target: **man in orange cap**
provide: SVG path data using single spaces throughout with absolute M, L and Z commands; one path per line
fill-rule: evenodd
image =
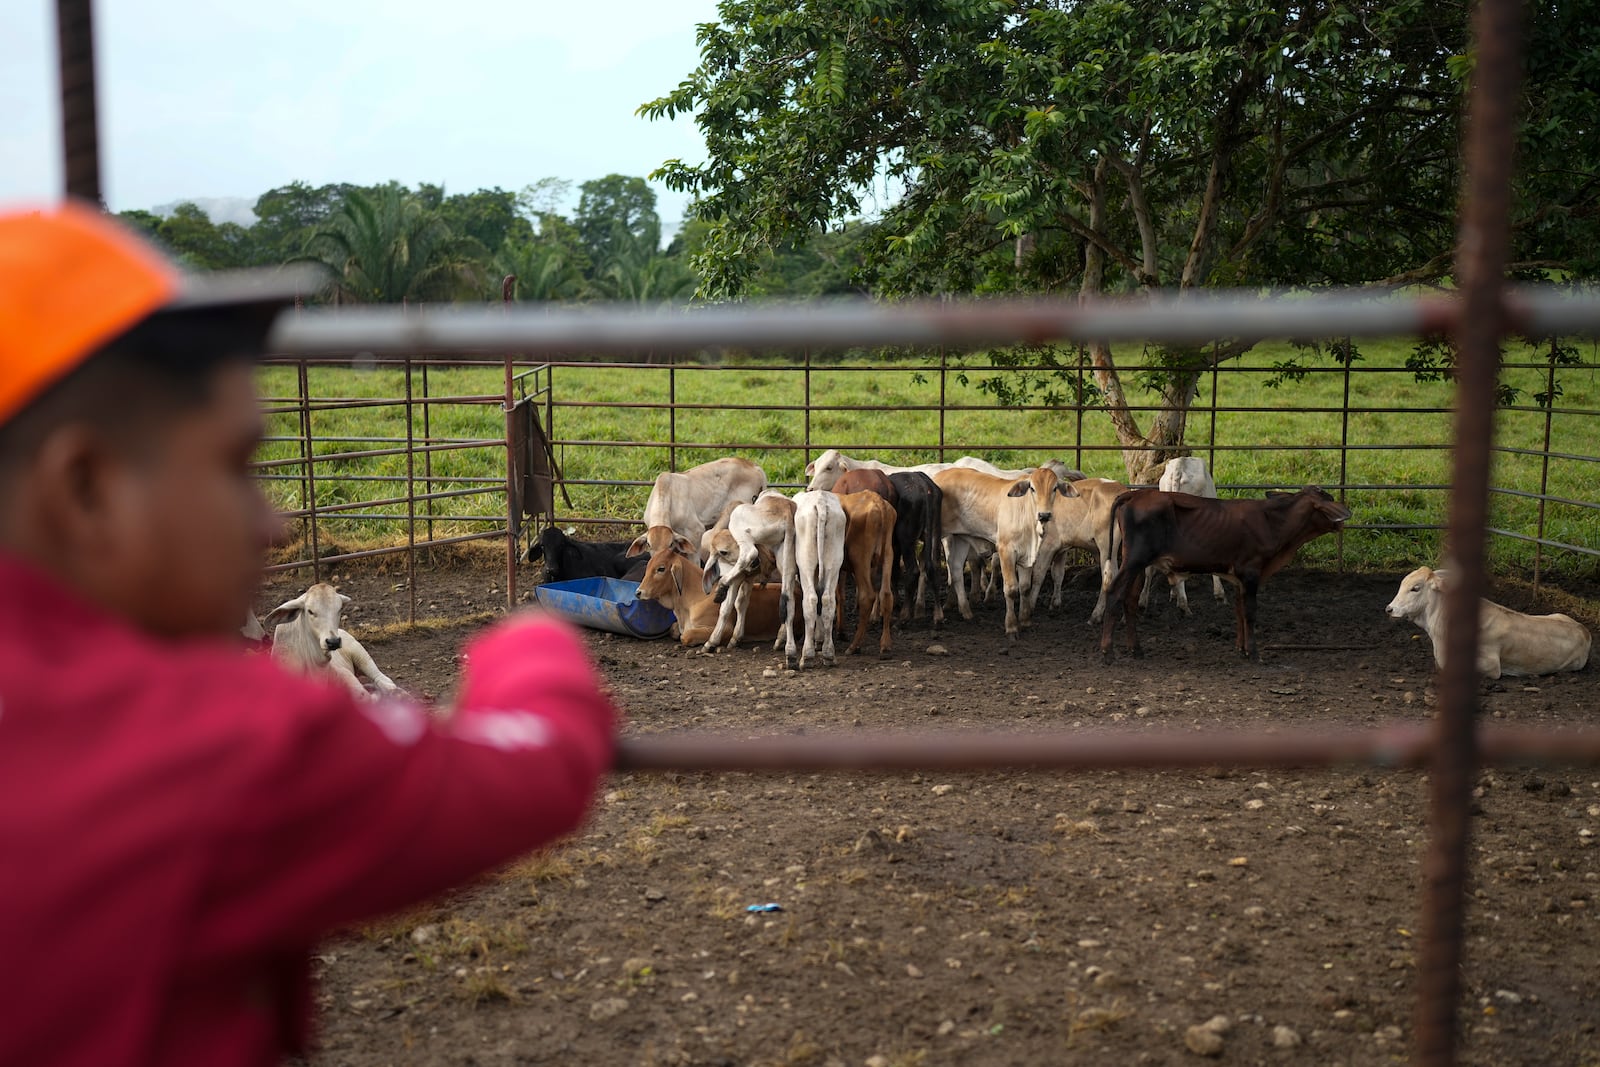
M 209 280 L 186 277 L 97 211 L 74 206 L 0 216 L 0 961 L 0 1065 L 271 1064 L 304 1046 L 309 1016 L 307 953 L 330 930 L 431 896 L 577 827 L 612 756 L 614 711 L 578 636 L 554 620 L 508 620 L 474 640 L 451 725 L 438 728 L 409 703 L 356 704 L 341 686 L 284 673 L 267 658 L 240 655 L 236 630 L 251 603 L 276 522 L 248 467 L 262 430 L 251 365 L 277 312 L 294 294 L 281 275 Z

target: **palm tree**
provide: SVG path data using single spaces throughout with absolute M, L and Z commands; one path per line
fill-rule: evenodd
M 489 255 L 475 239 L 455 237 L 446 223 L 401 186 L 392 184 L 374 191 L 351 190 L 328 220 L 307 239 L 306 252 L 297 261 L 317 262 L 328 268 L 336 301 L 362 303 L 396 303 L 481 297 L 487 286 L 485 267 Z
M 498 276 L 511 275 L 517 277 L 515 298 L 522 301 L 544 301 L 572 299 L 581 295 L 584 283 L 581 268 L 571 249 L 557 242 L 537 238 L 524 242 L 507 241 L 493 259 Z
M 601 265 L 591 283 L 595 293 L 605 299 L 644 304 L 656 304 L 686 299 L 694 290 L 696 283 L 693 273 L 680 259 L 659 253 L 659 223 L 648 224 L 642 234 L 636 235 L 618 222 L 612 227 L 611 253 Z

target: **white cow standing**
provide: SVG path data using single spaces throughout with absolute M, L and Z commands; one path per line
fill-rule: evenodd
M 703 578 L 704 591 L 710 593 L 715 585 L 717 603 L 721 604 L 718 621 L 702 652 L 711 653 L 725 640 L 731 646 L 743 638 L 750 587 L 760 570 L 761 548 L 766 547 L 775 555 L 781 582 L 780 602 L 783 618 L 783 629 L 774 645 L 775 649 L 781 645 L 786 648 L 786 662 L 793 662 L 796 645 L 793 629 L 794 522 L 795 504 L 790 498 L 774 490 L 766 490 L 752 503 L 735 507 L 728 518 L 727 532 L 733 535 L 737 555 L 730 561 L 715 554 L 708 562 Z
M 839 496 L 829 491 L 803 491 L 795 495 L 795 558 L 805 629 L 804 641 L 797 665 L 801 670 L 819 651 L 821 663 L 832 666 L 835 662 L 834 633 L 837 607 L 836 600 L 845 554 L 847 519 Z
M 1165 492 L 1181 492 L 1210 499 L 1217 499 L 1218 495 L 1212 478 L 1204 461 L 1198 457 L 1179 457 L 1168 461 L 1159 480 L 1158 489 Z M 1187 575 L 1173 574 L 1169 578 L 1179 610 L 1186 615 L 1191 614 L 1186 591 Z M 1153 567 L 1147 575 L 1139 600 L 1140 609 L 1146 608 L 1156 573 Z M 1221 577 L 1213 574 L 1213 595 L 1216 600 L 1225 602 L 1226 598 Z M 1100 618 L 1097 612 L 1094 622 Z
M 326 583 L 316 583 L 297 597 L 274 608 L 263 620 L 266 625 L 274 625 L 272 656 L 292 668 L 308 673 L 327 669 L 361 699 L 368 699 L 372 696 L 360 680 L 361 676 L 369 677 L 381 693 L 396 692 L 399 687 L 379 669 L 362 645 L 341 626 L 343 609 L 352 599 Z
M 1529 676 L 1584 669 L 1593 641 L 1584 625 L 1564 614 L 1531 616 L 1482 599 L 1479 620 L 1479 644 L 1476 663 L 1477 670 L 1492 680 L 1505 676 Z M 1444 592 L 1449 582 L 1448 572 L 1419 567 L 1404 578 L 1394 599 L 1385 608 L 1390 617 L 1412 620 L 1430 636 L 1436 664 L 1443 667 L 1446 636 Z

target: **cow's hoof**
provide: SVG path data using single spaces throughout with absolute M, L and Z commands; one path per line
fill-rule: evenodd
M 805 664 L 803 660 L 798 661 L 792 657 L 785 657 L 784 664 L 786 670 L 792 670 L 803 669 Z
M 1103 649 L 1100 653 L 1102 663 L 1109 664 L 1113 661 L 1113 654 L 1111 650 L 1107 649 Z
M 1136 647 L 1130 650 L 1130 654 L 1133 658 L 1140 659 L 1144 658 L 1145 653 L 1142 647 Z
M 724 603 L 727 595 L 727 586 L 718 586 L 713 595 L 713 601 L 718 604 Z

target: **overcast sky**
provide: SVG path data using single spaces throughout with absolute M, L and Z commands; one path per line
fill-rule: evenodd
M 95 19 L 103 187 L 110 207 L 119 211 L 202 197 L 249 197 L 289 182 L 433 182 L 454 193 L 495 186 L 515 190 L 548 175 L 579 182 L 613 173 L 644 176 L 670 157 L 699 162 L 704 148 L 691 119 L 651 122 L 633 115 L 638 104 L 666 93 L 696 66 L 695 25 L 716 19 L 716 0 L 610 0 L 604 3 L 554 3 L 547 0 L 281 0 L 217 3 L 213 0 L 96 0 Z M 0 203 L 58 198 L 61 182 L 54 4 L 41 0 L 0 0 Z M 660 213 L 669 233 L 681 217 L 685 198 L 657 186 Z

